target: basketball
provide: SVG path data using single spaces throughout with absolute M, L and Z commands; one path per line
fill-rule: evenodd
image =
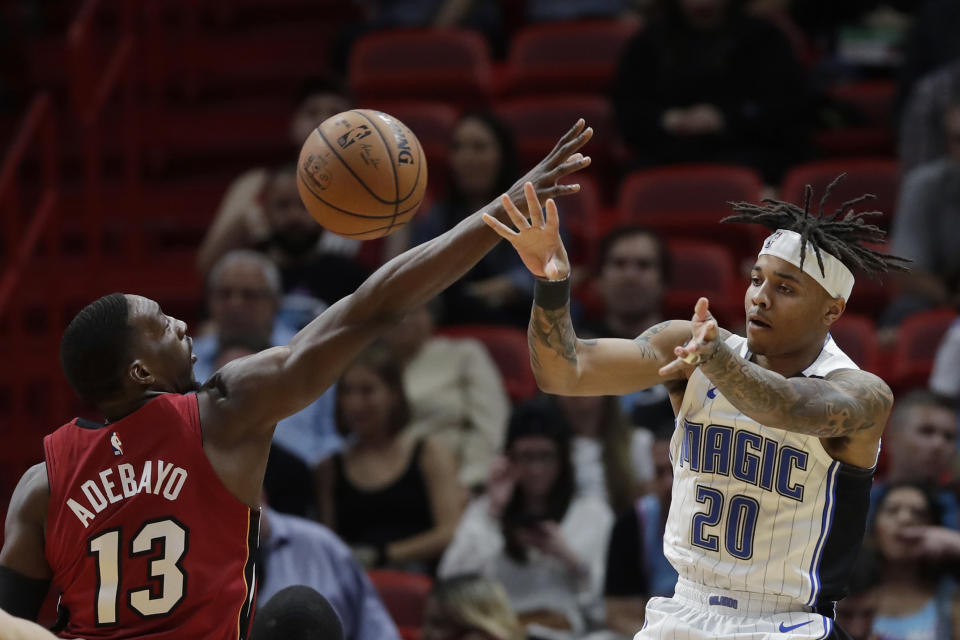
M 309 212 L 325 229 L 347 238 L 370 239 L 385 236 L 398 229 L 411 219 L 422 202 L 427 184 L 427 167 L 420 143 L 411 130 L 400 121 L 387 114 L 373 110 L 357 109 L 338 114 L 327 119 L 309 135 L 300 152 L 297 171 L 297 184 L 301 199 Z

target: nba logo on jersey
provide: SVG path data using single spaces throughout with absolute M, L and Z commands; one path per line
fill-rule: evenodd
M 122 444 L 116 432 L 113 432 L 111 435 L 110 442 L 115 456 L 119 456 L 123 454 Z

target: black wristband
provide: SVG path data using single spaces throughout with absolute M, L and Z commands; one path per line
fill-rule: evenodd
M 535 281 L 534 292 L 534 303 L 538 306 L 546 310 L 555 310 L 561 308 L 569 303 L 570 299 L 570 280 L 569 276 L 561 280 L 548 280 L 537 277 Z

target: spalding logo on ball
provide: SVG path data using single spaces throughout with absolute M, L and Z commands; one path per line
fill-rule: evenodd
M 348 238 L 368 239 L 386 236 L 404 225 L 415 214 L 423 199 L 427 183 L 427 167 L 421 146 L 413 132 L 396 118 L 378 111 L 358 109 L 338 114 L 326 120 L 309 135 L 300 152 L 297 174 L 297 185 L 302 200 L 308 211 L 325 229 Z

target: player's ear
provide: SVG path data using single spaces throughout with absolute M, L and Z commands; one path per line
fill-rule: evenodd
M 844 299 L 841 297 L 837 297 L 829 299 L 823 318 L 823 323 L 829 327 L 841 317 L 845 309 L 846 304 Z
M 141 360 L 137 359 L 129 366 L 128 374 L 131 380 L 140 385 L 147 385 L 152 384 L 155 380 L 155 378 L 146 366 Z

